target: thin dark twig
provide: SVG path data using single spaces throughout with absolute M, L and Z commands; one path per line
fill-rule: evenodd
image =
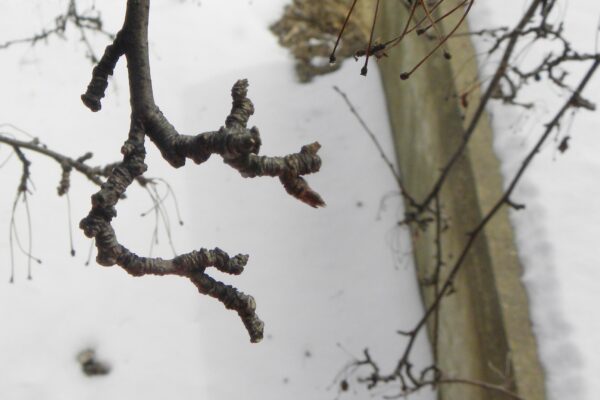
M 357 111 L 345 92 L 343 92 L 339 87 L 335 86 L 333 88 L 342 98 L 344 100 L 350 111 L 353 114 L 376 147 L 380 155 L 386 164 L 389 170 L 392 174 L 401 192 L 401 195 L 408 201 L 411 206 L 417 206 L 416 202 L 406 189 L 403 180 L 391 161 L 387 156 L 377 138 Z
M 390 40 L 386 42 L 384 42 L 384 45 L 391 47 L 393 47 L 399 44 L 405 36 L 405 35 L 409 33 L 409 29 L 410 23 L 415 13 L 417 7 L 419 3 L 415 0 L 410 10 L 410 13 L 407 19 L 406 23 L 402 32 L 399 36 Z M 419 26 L 420 22 L 415 25 L 415 26 Z
M 437 24 L 458 10 L 466 4 L 470 0 L 463 0 L 462 2 L 457 4 L 457 5 L 440 16 L 436 18 L 428 25 L 422 28 L 419 28 L 422 22 L 424 22 L 427 17 L 423 17 L 419 23 L 419 24 L 410 29 L 407 33 L 410 33 L 416 30 L 417 35 L 421 35 L 427 32 L 431 27 L 435 27 L 436 31 L 439 31 Z M 439 2 L 431 8 L 430 13 L 434 11 L 441 2 Z M 459 36 L 461 34 L 454 32 L 451 37 Z
M 433 186 L 430 192 L 420 204 L 419 209 L 425 209 L 441 189 L 450 171 L 456 162 L 464 152 L 470 139 L 478 125 L 490 99 L 497 87 L 499 82 L 508 66 L 510 58 L 514 51 L 520 36 L 518 34 L 531 20 L 539 6 L 542 0 L 533 0 L 532 2 L 511 34 L 510 39 L 494 75 L 491 80 L 485 92 L 482 96 L 468 126 L 465 131 L 461 144 L 453 154 L 450 159 L 444 167 L 440 175 Z
M 370 35 L 368 45 L 366 50 L 366 54 L 365 61 L 363 68 L 361 70 L 361 75 L 366 76 L 368 71 L 368 63 L 371 53 L 371 49 L 373 41 L 373 36 L 377 20 L 378 13 L 379 9 L 380 0 L 376 0 L 375 10 L 373 20 L 371 27 Z
M 428 7 L 425 0 L 420 0 L 423 9 L 425 13 L 426 18 L 429 22 L 429 27 L 433 27 L 437 38 L 439 43 L 443 46 L 445 42 L 444 37 L 437 24 L 438 21 L 434 20 Z M 445 48 L 444 53 L 445 57 L 448 58 L 450 57 L 448 52 Z M 421 30 L 421 32 L 425 32 L 428 28 Z M 454 9 L 447 14 L 454 12 Z M 443 16 L 441 19 L 446 18 Z
M 421 19 L 406 33 L 410 33 L 416 31 L 417 35 L 420 35 L 426 32 L 432 25 L 428 25 L 422 29 L 422 24 L 428 19 L 428 15 L 421 17 Z M 445 15 L 435 20 L 434 23 L 436 24 L 447 16 L 452 13 L 461 6 L 463 6 L 469 0 L 463 0 L 463 2 L 458 4 L 455 8 L 450 11 Z M 440 0 L 434 4 L 429 10 L 430 13 L 433 13 L 436 9 L 440 7 L 445 0 Z M 437 31 L 437 26 L 436 29 Z
M 358 0 L 354 0 L 348 12 L 341 29 L 336 40 L 336 42 L 332 51 L 330 55 L 329 62 L 333 64 L 333 63 L 337 62 L 336 61 L 335 53 L 347 24 L 353 12 L 355 6 Z

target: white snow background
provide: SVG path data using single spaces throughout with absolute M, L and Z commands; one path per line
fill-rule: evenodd
M 541 361 L 545 369 L 548 398 L 552 400 L 597 400 L 600 393 L 600 312 L 600 264 L 598 252 L 600 233 L 600 138 L 599 133 L 600 113 L 582 110 L 572 119 L 570 114 L 564 121 L 559 132 L 539 153 L 517 187 L 512 200 L 526 205 L 526 210 L 510 212 L 515 229 L 518 252 L 524 267 L 523 279 L 530 298 L 534 331 L 537 337 Z M 532 149 L 545 127 L 570 94 L 549 89 L 549 84 L 543 81 L 523 91 L 518 101 L 535 103 L 534 109 L 526 110 L 493 102 L 489 109 L 495 134 L 495 149 L 501 161 L 505 183 L 512 179 L 526 154 Z M 559 1 L 549 22 L 555 24 L 563 20 L 565 37 L 571 40 L 574 49 L 584 53 L 597 52 L 598 28 L 600 17 L 600 2 L 593 0 Z M 515 27 L 530 1 L 518 0 L 504 1 L 482 0 L 476 2 L 469 17 L 471 28 L 475 30 L 497 26 Z M 521 65 L 532 65 L 549 53 L 560 49 L 556 42 L 540 47 L 533 43 L 518 49 L 516 58 Z M 600 107 L 600 77 L 597 73 L 582 95 Z M 568 82 L 575 87 L 589 67 L 589 63 L 572 63 Z M 482 62 L 490 43 L 475 39 Z M 556 149 L 565 135 L 570 136 L 569 149 L 563 154 Z M 481 63 L 481 74 L 488 77 L 493 72 L 494 62 Z
M 243 276 L 222 278 L 256 297 L 260 316 L 266 321 L 267 338 L 260 345 L 251 345 L 237 316 L 213 300 L 199 295 L 190 283 L 178 277 L 132 278 L 118 268 L 84 267 L 88 244 L 75 225 L 87 212 L 93 187 L 74 173 L 71 195 L 76 257 L 69 258 L 66 201 L 54 196 L 61 172 L 57 165 L 31 154 L 35 191 L 30 200 L 34 232 L 34 252 L 45 261 L 34 269 L 33 281 L 26 281 L 26 257 L 16 257 L 16 285 L 0 284 L 0 395 L 2 399 L 92 399 L 291 398 L 331 399 L 338 395 L 336 387 L 330 387 L 335 375 L 351 358 L 338 344 L 358 356 L 362 347 L 369 346 L 376 357 L 392 365 L 403 343 L 394 330 L 411 325 L 421 312 L 406 237 L 392 226 L 401 210 L 396 198 L 388 201 L 386 211 L 377 219 L 380 199 L 395 189 L 383 163 L 331 87 L 334 83 L 346 90 L 386 147 L 390 149 L 389 129 L 378 76 L 373 68 L 366 81 L 352 64 L 307 86 L 295 83 L 291 60 L 266 27 L 280 15 L 284 1 L 153 1 L 150 28 L 153 79 L 158 104 L 180 131 L 191 134 L 220 127 L 230 108 L 229 89 L 237 78 L 248 77 L 256 114 L 250 121 L 261 129 L 264 154 L 279 155 L 297 151 L 301 145 L 317 140 L 322 144 L 323 169 L 308 179 L 329 204 L 325 210 L 312 210 L 287 196 L 275 179 L 245 180 L 217 159 L 172 171 L 149 144 L 149 175 L 167 178 L 178 194 L 186 226 L 172 229 L 177 251 L 218 246 L 231 253 L 250 253 L 250 263 Z M 551 399 L 592 399 L 600 392 L 598 338 L 600 318 L 596 312 L 600 282 L 594 245 L 600 235 L 598 139 L 598 114 L 582 111 L 560 135 L 571 134 L 570 149 L 562 155 L 556 149 L 559 140 L 548 144 L 524 177 L 513 200 L 527 204 L 527 210 L 512 214 L 542 360 Z M 37 136 L 50 147 L 75 157 L 93 149 L 92 165 L 115 161 L 127 131 L 129 115 L 125 61 L 119 63 L 100 114 L 90 113 L 78 100 L 92 73 L 72 26 L 66 42 L 55 38 L 36 47 L 18 46 L 0 52 L 0 123 L 11 123 Z M 493 103 L 491 108 L 498 152 L 508 180 L 566 94 L 545 91 L 540 84 L 526 94 L 538 104 L 535 113 Z M 1 41 L 25 36 L 51 24 L 52 18 L 66 7 L 66 0 L 30 2 L 7 0 L 0 6 Z M 132 186 L 115 222 L 120 239 L 137 251 L 147 253 L 154 224 L 152 217 L 138 217 L 152 205 L 142 189 Z M 567 35 L 583 50 L 593 51 L 600 6 L 596 1 L 561 2 Z M 496 25 L 514 26 L 527 1 L 515 0 L 516 7 L 506 7 L 506 3 L 480 0 L 474 7 L 469 21 L 474 29 Z M 0 170 L 0 226 L 9 227 L 12 202 L 21 169 L 15 158 Z M 108 377 L 85 378 L 74 358 L 78 351 L 91 345 L 114 368 Z M 116 33 L 122 21 L 124 5 L 99 2 L 107 29 Z M 8 282 L 10 261 L 7 227 L 0 239 L 0 275 Z M 596 77 L 584 95 L 600 104 L 600 86 Z M 22 204 L 17 215 L 22 239 L 27 235 Z M 163 234 L 157 254 L 172 256 Z M 91 36 L 99 54 L 107 43 L 101 36 Z M 582 66 L 573 71 L 572 81 L 584 70 Z M 429 359 L 423 342 L 418 353 Z M 26 137 L 7 127 L 1 127 L 22 139 Z M 1 160 L 10 152 L 0 145 Z
M 356 64 L 306 85 L 296 83 L 288 50 L 279 47 L 267 26 L 278 18 L 286 1 L 263 0 L 195 1 L 153 0 L 150 24 L 151 66 L 157 103 L 179 131 L 190 134 L 219 129 L 231 107 L 230 88 L 238 78 L 248 78 L 256 112 L 250 123 L 260 128 L 264 154 L 282 155 L 298 151 L 302 145 L 318 140 L 322 145 L 323 168 L 307 179 L 329 205 L 316 211 L 288 196 L 277 180 L 267 178 L 247 180 L 215 158 L 200 166 L 191 164 L 173 171 L 148 142 L 148 175 L 166 179 L 177 192 L 185 225 L 179 228 L 171 199 L 167 200 L 177 252 L 218 246 L 231 254 L 250 253 L 250 261 L 242 276 L 222 279 L 257 298 L 259 316 L 267 323 L 264 342 L 252 345 L 238 317 L 213 299 L 200 295 L 190 282 L 178 277 L 131 277 L 118 267 L 84 266 L 89 244 L 76 225 L 89 211 L 90 197 L 97 189 L 73 172 L 71 197 L 76 257 L 70 258 L 66 199 L 55 196 L 61 169 L 54 163 L 29 153 L 35 187 L 29 199 L 33 229 L 33 253 L 43 259 L 43 265 L 34 265 L 32 281 L 26 280 L 27 257 L 17 254 L 15 284 L 9 284 L 10 268 L 9 235 L 10 211 L 20 176 L 20 165 L 14 156 L 0 171 L 0 282 L 0 399 L 149 399 L 333 399 L 339 395 L 337 386 L 332 386 L 335 375 L 367 346 L 384 368 L 392 368 L 406 340 L 394 332 L 411 326 L 423 314 L 406 234 L 394 226 L 402 211 L 398 196 L 391 196 L 380 214 L 380 201 L 396 187 L 379 155 L 331 86 L 337 85 L 347 92 L 386 148 L 392 151 L 390 131 L 379 76 L 374 68 L 366 79 L 359 76 Z M 92 65 L 84 56 L 86 49 L 71 25 L 65 42 L 55 37 L 36 46 L 21 45 L 0 51 L 0 123 L 10 123 L 39 138 L 50 147 L 75 158 L 92 149 L 94 165 L 116 161 L 130 123 L 125 60 L 120 60 L 99 113 L 91 113 L 78 99 L 91 78 Z M 22 1 L 4 0 L 0 6 L 1 41 L 27 36 L 51 25 L 53 17 L 66 8 L 67 0 Z M 148 254 L 155 219 L 139 215 L 153 205 L 143 190 L 133 185 L 119 204 L 115 226 L 119 239 L 137 253 Z M 113 366 L 110 375 L 87 378 L 74 358 L 85 347 L 95 347 L 99 358 Z M 122 22 L 125 2 L 98 2 L 107 30 L 117 32 Z M 25 207 L 21 202 L 16 216 L 20 237 L 26 243 Z M 424 366 L 431 358 L 424 339 L 414 351 Z M 172 257 L 162 226 L 161 242 L 153 254 Z M 90 35 L 99 55 L 108 42 L 105 37 Z M 351 379 L 348 398 L 365 396 Z M 25 141 L 28 137 L 7 125 L 1 129 Z M 410 399 L 434 399 L 434 393 L 423 391 Z M 0 146 L 2 161 L 11 151 L 5 146 Z

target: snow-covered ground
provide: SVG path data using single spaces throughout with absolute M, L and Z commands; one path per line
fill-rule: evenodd
M 189 165 L 179 171 L 170 169 L 149 144 L 148 175 L 166 178 L 178 195 L 185 225 L 173 228 L 174 245 L 179 252 L 205 247 L 250 254 L 250 263 L 242 276 L 223 279 L 257 298 L 259 314 L 266 323 L 266 340 L 253 346 L 237 316 L 209 297 L 202 297 L 188 281 L 175 277 L 132 278 L 117 267 L 84 266 L 89 243 L 75 226 L 89 209 L 89 196 L 97 189 L 74 173 L 71 196 L 76 258 L 69 257 L 67 201 L 55 195 L 61 173 L 57 165 L 31 154 L 34 192 L 29 198 L 33 222 L 33 251 L 44 263 L 34 267 L 32 281 L 26 280 L 26 257 L 16 256 L 16 283 L 9 285 L 10 259 L 8 236 L 12 200 L 18 184 L 20 166 L 15 157 L 0 170 L 0 283 L 0 388 L 0 399 L 158 399 L 332 399 L 338 395 L 338 386 L 331 386 L 336 373 L 366 346 L 389 368 L 403 347 L 403 339 L 394 332 L 411 326 L 422 313 L 407 237 L 394 226 L 401 209 L 397 196 L 389 199 L 378 220 L 381 198 L 395 190 L 394 181 L 370 141 L 361 131 L 332 86 L 336 84 L 350 95 L 385 147 L 393 148 L 378 74 L 374 68 L 365 80 L 352 64 L 307 86 L 296 83 L 288 51 L 279 47 L 267 28 L 280 14 L 284 0 L 206 0 L 202 1 L 154 0 L 150 24 L 152 69 L 157 103 L 181 132 L 194 133 L 219 128 L 230 109 L 230 87 L 238 78 L 248 78 L 256 112 L 250 123 L 260 127 L 264 154 L 283 155 L 317 139 L 322 145 L 323 170 L 308 179 L 329 205 L 318 211 L 289 198 L 276 179 L 245 180 L 216 158 L 201 166 Z M 74 157 L 93 149 L 92 165 L 116 161 L 130 122 L 125 63 L 120 61 L 100 113 L 93 114 L 78 99 L 90 79 L 92 65 L 83 57 L 86 50 L 72 26 L 67 30 L 68 42 L 55 38 L 34 47 L 23 45 L 0 51 L 0 123 L 11 123 L 31 133 L 52 148 Z M 22 1 L 4 0 L 0 6 L 1 41 L 22 37 L 49 25 L 56 14 L 66 8 L 67 0 Z M 152 206 L 143 189 L 132 186 L 125 201 L 120 202 L 115 225 L 120 239 L 133 250 L 147 254 L 154 226 L 153 217 L 138 216 Z M 99 359 L 110 363 L 113 371 L 105 377 L 86 378 L 75 360 L 77 352 L 87 347 L 96 348 Z M 116 32 L 122 21 L 125 2 L 99 2 L 107 30 Z M 25 207 L 20 203 L 17 214 L 20 237 L 26 242 Z M 430 356 L 425 342 L 419 342 L 415 353 L 426 363 Z M 172 255 L 163 232 L 156 254 Z M 104 37 L 91 36 L 98 53 L 108 43 Z M 4 125 L 0 130 L 26 140 L 26 136 Z M 421 392 L 410 399 L 434 399 L 433 393 Z M 172 226 L 177 224 L 171 200 L 167 200 Z M 348 398 L 362 395 L 351 381 Z M 0 160 L 11 152 L 0 144 Z
M 546 372 L 549 399 L 597 400 L 600 392 L 600 358 L 598 333 L 600 329 L 600 262 L 597 252 L 600 235 L 600 188 L 598 181 L 600 174 L 600 114 L 596 112 L 582 111 L 577 113 L 571 125 L 571 116 L 567 117 L 554 141 L 549 142 L 537 156 L 516 190 L 513 200 L 527 205 L 525 210 L 510 213 L 516 232 L 517 248 L 525 270 L 523 278 L 530 297 L 534 330 L 538 340 L 541 360 Z M 523 92 L 522 102 L 535 102 L 535 108 L 530 110 L 493 103 L 490 108 L 495 136 L 495 149 L 501 160 L 503 174 L 506 181 L 512 178 L 525 154 L 531 149 L 542 132 L 544 123 L 548 122 L 564 102 L 569 94 L 547 89 L 548 83 L 543 81 Z M 565 36 L 572 41 L 575 50 L 593 53 L 597 42 L 600 2 L 592 0 L 561 1 L 549 22 L 564 20 Z M 514 0 L 509 8 L 506 1 L 479 0 L 473 8 L 469 21 L 474 30 L 496 26 L 515 26 L 529 1 Z M 519 52 L 519 62 L 527 64 L 551 51 L 554 47 L 537 48 L 534 44 Z M 596 76 L 582 95 L 600 106 L 600 76 Z M 590 63 L 581 63 L 573 66 L 569 80 L 573 85 L 579 80 Z M 565 135 L 571 136 L 569 149 L 563 154 L 556 149 Z M 487 63 L 481 74 L 488 77 L 494 63 Z M 476 41 L 479 51 L 487 50 L 486 42 Z

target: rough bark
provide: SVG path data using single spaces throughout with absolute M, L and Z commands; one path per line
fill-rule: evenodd
M 92 209 L 79 225 L 87 237 L 94 238 L 98 252 L 97 261 L 102 266 L 118 265 L 132 275 L 176 275 L 187 277 L 201 293 L 215 298 L 240 315 L 253 343 L 262 340 L 264 324 L 255 313 L 256 304 L 253 297 L 210 277 L 206 272 L 207 267 L 214 267 L 223 272 L 236 275 L 242 273 L 249 256 L 239 254 L 231 257 L 221 249 L 192 251 L 169 260 L 143 257 L 132 252 L 119 242 L 110 221 L 117 215 L 115 206 L 132 182 L 146 171 L 145 156 L 145 137 L 149 138 L 159 149 L 164 159 L 175 168 L 183 166 L 188 158 L 197 164 L 204 162 L 213 154 L 219 154 L 225 163 L 239 171 L 242 177 L 277 176 L 288 193 L 313 207 L 320 207 L 325 205 L 319 194 L 312 190 L 302 176 L 319 171 L 321 161 L 317 154 L 320 145 L 316 142 L 302 147 L 300 152 L 282 157 L 258 156 L 261 141 L 257 127 L 247 128 L 248 119 L 254 112 L 253 104 L 247 97 L 247 80 L 239 80 L 232 88 L 233 103 L 231 112 L 220 129 L 191 136 L 179 134 L 154 102 L 148 52 L 148 21 L 150 0 L 128 0 L 124 25 L 93 71 L 93 76 L 82 101 L 91 111 L 99 111 L 108 83 L 108 77 L 112 75 L 117 62 L 124 55 L 127 60 L 130 91 L 131 121 L 128 138 L 120 150 L 124 158 L 113 169 L 99 191 L 92 196 Z

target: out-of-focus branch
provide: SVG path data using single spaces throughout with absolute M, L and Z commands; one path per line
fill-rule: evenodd
M 519 32 L 524 29 L 527 24 L 529 24 L 536 11 L 544 1 L 542 0 L 533 0 L 525 12 L 516 27 L 506 36 L 509 40 L 496 70 L 486 90 L 481 97 L 476 109 L 471 118 L 471 120 L 463 135 L 463 139 L 460 146 L 456 150 L 443 168 L 441 173 L 429 193 L 421 203 L 419 207 L 420 211 L 426 209 L 440 191 L 454 165 L 464 152 L 484 113 L 488 103 L 497 89 L 499 83 L 509 65 L 510 60 L 520 37 Z
M 418 205 L 412 196 L 407 191 L 401 176 L 394 166 L 392 162 L 383 150 L 383 149 L 377 138 L 357 111 L 345 92 L 335 85 L 333 88 L 342 98 L 348 107 L 350 111 L 356 118 L 363 129 L 367 134 L 376 147 L 380 155 L 386 164 L 393 176 L 400 190 L 402 197 L 412 206 L 416 206 Z
M 72 237 L 69 191 L 71 186 L 71 175 L 73 170 L 84 176 L 97 186 L 101 186 L 104 180 L 117 164 L 113 163 L 102 166 L 92 166 L 85 163 L 94 156 L 89 151 L 80 157 L 74 158 L 67 156 L 49 148 L 38 139 L 10 124 L 0 124 L 0 143 L 5 145 L 13 151 L 7 156 L 0 166 L 3 166 L 10 161 L 11 156 L 15 155 L 22 166 L 22 171 L 12 208 L 9 230 L 11 261 L 11 273 L 10 282 L 14 283 L 14 268 L 15 264 L 14 249 L 15 245 L 28 259 L 27 278 L 32 279 L 31 261 L 41 263 L 41 260 L 32 255 L 32 241 L 31 216 L 29 210 L 29 200 L 31 180 L 31 168 L 32 162 L 28 156 L 32 153 L 46 157 L 56 162 L 60 170 L 60 178 L 57 188 L 58 195 L 67 197 L 69 228 L 69 236 L 71 244 L 71 256 L 75 255 Z M 17 222 L 15 216 L 18 206 L 22 201 L 26 207 L 28 245 L 27 250 L 21 241 L 17 228 Z M 148 178 L 141 175 L 135 178 L 139 186 L 154 188 L 163 181 L 159 179 Z M 29 141 L 16 139 L 12 134 L 1 130 L 8 127 L 26 136 L 33 137 Z M 162 205 L 153 200 L 154 207 L 159 209 L 164 213 L 167 220 L 169 215 Z M 167 235 L 171 234 L 167 225 Z
M 432 315 L 437 315 L 441 303 L 445 296 L 449 294 L 452 289 L 455 277 L 462 268 L 471 248 L 479 238 L 487 225 L 504 205 L 519 209 L 523 207 L 511 201 L 511 195 L 524 174 L 549 137 L 559 126 L 566 113 L 571 109 L 588 109 L 578 101 L 582 96 L 583 91 L 600 65 L 600 55 L 596 55 L 591 65 L 569 97 L 548 123 L 544 125 L 544 130 L 537 142 L 524 158 L 519 169 L 509 182 L 505 191 L 477 225 L 469 232 L 467 241 L 442 282 L 438 282 L 441 263 L 441 242 L 440 238 L 441 230 L 439 204 L 437 194 L 434 199 L 436 204 L 435 218 L 436 222 L 436 233 L 437 263 L 435 275 L 435 290 L 434 297 L 421 318 L 410 331 L 398 331 L 400 335 L 408 337 L 408 341 L 398 362 L 393 372 L 386 374 L 382 373 L 377 362 L 371 358 L 368 350 L 364 350 L 364 358 L 349 364 L 347 368 L 368 367 L 372 370 L 370 374 L 358 379 L 369 388 L 373 388 L 379 384 L 400 381 L 400 391 L 397 397 L 401 397 L 420 390 L 425 387 L 440 384 L 465 384 L 503 393 L 515 399 L 522 399 L 517 394 L 512 392 L 505 387 L 467 379 L 445 378 L 435 365 L 424 369 L 418 377 L 414 372 L 410 357 L 418 335 L 423 332 L 423 329 Z M 434 377 L 430 378 L 431 373 Z
M 98 61 L 88 37 L 89 32 L 101 34 L 111 39 L 114 39 L 114 35 L 104 29 L 102 19 L 99 13 L 94 10 L 87 10 L 80 12 L 77 8 L 77 0 L 69 0 L 67 10 L 63 13 L 55 17 L 54 24 L 51 28 L 46 28 L 30 36 L 18 39 L 14 39 L 0 43 L 0 49 L 5 49 L 15 45 L 24 44 L 29 44 L 33 46 L 42 41 L 46 41 L 54 36 L 63 38 L 68 25 L 72 23 L 79 32 L 81 41 L 86 45 L 88 52 L 87 56 L 94 64 Z
M 595 106 L 583 97 L 582 92 L 600 65 L 600 54 L 585 54 L 576 52 L 562 35 L 562 27 L 554 28 L 535 24 L 534 19 L 538 11 L 542 10 L 543 18 L 547 18 L 548 2 L 533 0 L 515 29 L 500 35 L 503 30 L 493 31 L 497 41 L 505 42 L 506 47 L 497 69 L 479 103 L 474 115 L 467 126 L 461 144 L 443 168 L 442 173 L 423 201 L 419 203 L 404 196 L 407 201 L 406 221 L 424 230 L 431 221 L 435 221 L 435 243 L 436 255 L 434 275 L 422 283 L 435 285 L 433 298 L 422 317 L 410 330 L 397 332 L 408 339 L 393 371 L 384 374 L 366 349 L 362 359 L 356 359 L 345 369 L 355 371 L 358 367 L 369 369 L 365 376 L 359 377 L 359 381 L 369 388 L 392 382 L 400 383 L 399 397 L 418 391 L 425 387 L 440 384 L 464 384 L 502 393 L 518 400 L 519 395 L 511 391 L 510 370 L 506 374 L 504 384 L 500 386 L 488 383 L 461 378 L 451 378 L 444 376 L 435 363 L 418 373 L 414 371 L 411 356 L 418 335 L 424 334 L 424 327 L 433 318 L 434 352 L 439 322 L 440 306 L 444 298 L 452 292 L 455 278 L 462 268 L 470 251 L 487 225 L 504 205 L 518 210 L 525 207 L 512 201 L 511 196 L 516 186 L 550 135 L 557 129 L 568 110 L 591 109 Z M 468 234 L 465 242 L 454 261 L 448 265 L 448 272 L 442 277 L 440 270 L 445 264 L 442 254 L 441 234 L 446 227 L 441 211 L 440 191 L 457 159 L 462 156 L 489 101 L 495 98 L 503 79 L 507 79 L 509 72 L 513 76 L 518 75 L 515 86 L 517 91 L 531 79 L 536 79 L 536 74 L 547 74 L 551 83 L 569 91 L 569 98 L 544 127 L 538 141 L 526 156 L 514 177 L 508 181 L 506 189 L 491 208 Z M 539 65 L 528 72 L 523 72 L 514 64 L 513 55 L 520 40 L 532 37 L 540 41 L 547 35 L 562 44 L 563 52 L 546 57 Z M 564 76 L 554 72 L 564 63 L 576 62 L 593 62 L 576 87 L 570 88 L 564 82 Z M 362 127 L 372 140 L 376 138 L 345 96 L 351 113 L 358 117 Z M 404 185 L 398 185 L 402 193 L 406 192 Z M 555 82 L 552 76 L 559 77 L 559 81 Z

